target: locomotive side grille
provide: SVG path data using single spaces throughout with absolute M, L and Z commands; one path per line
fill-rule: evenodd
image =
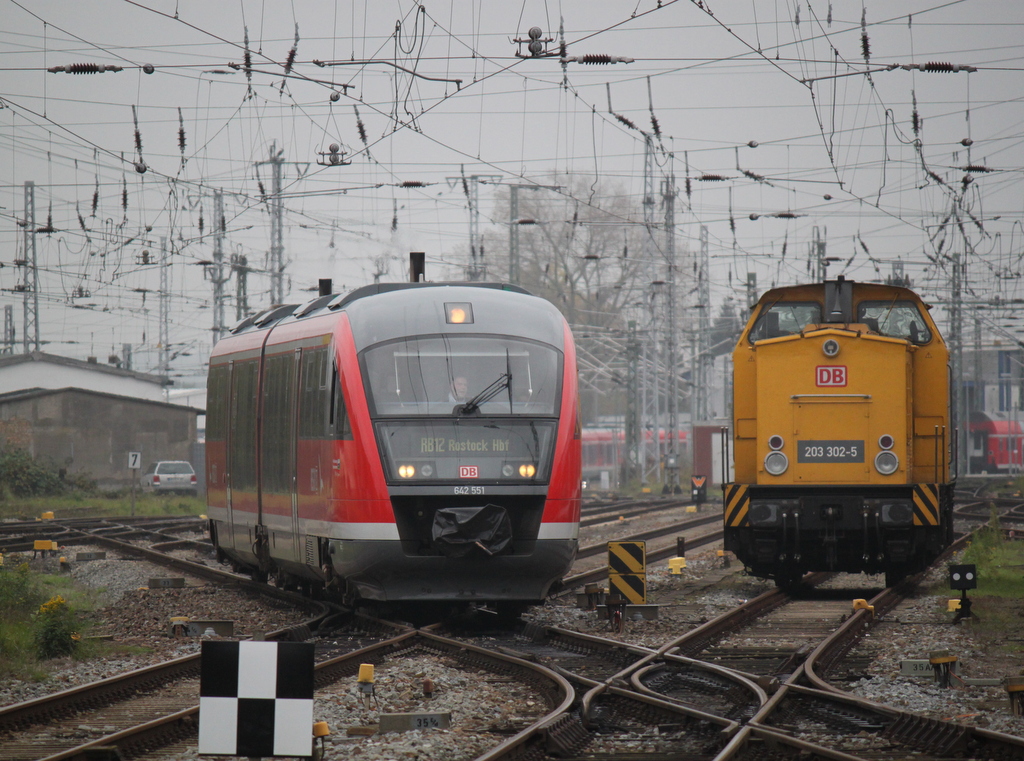
M 391 500 L 403 549 L 407 555 L 438 555 L 443 554 L 433 545 L 432 532 L 436 512 L 442 508 L 464 507 L 479 507 L 489 504 L 498 505 L 506 510 L 511 526 L 512 540 L 508 548 L 500 554 L 528 554 L 532 552 L 538 535 L 545 502 L 544 495 L 507 495 L 499 496 L 441 495 L 437 496 L 393 496 Z

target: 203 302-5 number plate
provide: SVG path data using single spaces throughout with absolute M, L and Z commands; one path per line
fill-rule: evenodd
M 801 440 L 797 442 L 799 463 L 864 463 L 864 440 Z

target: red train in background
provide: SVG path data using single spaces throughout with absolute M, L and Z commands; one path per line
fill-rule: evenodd
M 587 427 L 582 430 L 582 475 L 589 488 L 600 488 L 602 472 L 608 472 L 611 486 L 618 483 L 626 454 L 625 432 L 621 429 Z M 686 456 L 688 452 L 689 432 L 685 430 L 678 430 L 675 441 L 676 451 L 681 456 Z M 659 451 L 663 456 L 668 450 L 667 433 L 665 429 L 658 429 Z M 653 437 L 653 431 L 645 431 L 648 444 Z
M 574 342 L 566 321 L 554 306 L 514 286 L 489 283 L 419 283 L 372 284 L 343 295 L 324 295 L 304 305 L 277 307 L 243 321 L 216 345 L 211 357 L 208 383 L 206 465 L 211 536 L 219 556 L 261 578 L 350 601 L 443 601 L 488 604 L 509 613 L 548 597 L 572 564 L 577 549 L 581 491 L 579 406 Z
M 1021 419 L 1008 413 L 989 413 L 974 410 L 971 414 L 970 423 L 971 446 L 970 453 L 970 474 L 1004 474 L 1021 472 L 1024 467 L 1024 432 Z

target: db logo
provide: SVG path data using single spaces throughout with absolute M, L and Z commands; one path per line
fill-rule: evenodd
M 478 466 L 460 466 L 459 470 L 459 474 L 460 478 L 478 478 Z
M 816 366 L 816 385 L 820 387 L 842 387 L 847 385 L 847 366 Z

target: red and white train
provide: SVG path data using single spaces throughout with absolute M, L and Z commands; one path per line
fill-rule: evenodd
M 979 411 L 971 412 L 970 425 L 971 446 L 970 455 L 970 474 L 999 474 L 1018 473 L 1024 470 L 1024 430 L 1020 419 L 1008 413 L 990 413 Z
M 211 357 L 208 383 L 206 464 L 211 535 L 219 555 L 255 575 L 353 601 L 448 601 L 494 605 L 508 612 L 543 600 L 561 581 L 577 551 L 581 490 L 581 451 L 576 359 L 572 335 L 564 318 L 553 305 L 515 286 L 483 283 L 419 283 L 372 284 L 343 295 L 324 295 L 301 306 L 282 306 L 245 319 L 217 344 Z

